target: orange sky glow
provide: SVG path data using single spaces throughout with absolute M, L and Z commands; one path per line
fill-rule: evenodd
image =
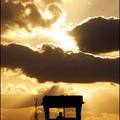
M 74 54 L 80 53 L 80 52 L 84 53 L 80 48 L 76 40 L 76 38 L 68 33 L 77 26 L 82 24 L 87 23 L 88 19 L 95 17 L 101 16 L 106 19 L 112 17 L 118 20 L 119 16 L 119 5 L 118 7 L 119 0 L 99 0 L 101 1 L 93 0 L 32 0 L 12 0 L 12 4 L 16 5 L 21 1 L 22 5 L 25 10 L 21 12 L 20 16 L 15 10 L 9 13 L 14 19 L 7 17 L 11 20 L 4 20 L 4 16 L 1 25 L 2 34 L 1 32 L 1 44 L 6 46 L 14 43 L 19 45 L 24 46 L 32 51 L 36 52 L 36 51 L 42 55 L 43 51 L 42 47 L 44 44 L 56 46 L 62 50 L 64 54 L 63 58 L 66 58 L 67 54 L 72 56 L 71 61 L 74 60 Z M 3 65 L 1 68 L 1 110 L 2 108 L 1 116 L 1 120 L 34 120 L 34 99 L 35 95 L 39 95 L 39 116 L 40 120 L 45 120 L 43 109 L 41 103 L 43 96 L 48 95 L 82 95 L 85 103 L 82 109 L 82 120 L 119 120 L 119 83 L 110 82 L 97 82 L 85 83 L 75 83 L 76 79 L 70 83 L 61 80 L 61 81 L 56 82 L 50 79 L 46 79 L 43 83 L 42 78 L 40 79 L 34 76 L 27 74 L 25 70 L 20 67 L 8 66 L 8 67 Z M 85 52 L 85 55 L 91 55 L 96 59 L 98 58 L 102 60 L 110 59 L 111 61 L 119 57 L 119 50 L 113 50 L 108 52 L 102 53 L 95 53 Z M 52 117 L 56 117 L 57 113 L 62 109 L 54 109 L 50 111 Z M 74 116 L 74 109 L 67 110 L 66 115 L 70 116 Z M 35 4 L 36 8 L 31 5 L 33 7 L 26 6 L 30 4 Z M 5 3 L 9 3 L 9 0 L 6 0 Z M 40 20 L 37 20 L 38 16 L 40 16 Z M 91 57 L 92 62 L 95 61 Z M 0 1 L 4 3 L 4 0 Z M 80 60 L 76 60 L 76 64 L 77 62 Z M 83 58 L 83 63 L 85 62 Z M 43 70 L 47 67 L 45 66 Z M 35 10 L 37 11 L 35 14 Z M 53 46 L 53 50 L 55 49 Z

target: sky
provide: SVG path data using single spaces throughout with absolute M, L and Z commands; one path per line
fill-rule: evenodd
M 1 72 L 1 120 L 34 120 L 34 114 L 35 110 L 34 105 L 34 98 L 37 94 L 39 101 L 38 116 L 40 120 L 45 120 L 43 108 L 41 105 L 42 99 L 45 95 L 82 95 L 85 103 L 82 108 L 82 120 L 119 120 L 119 26 L 119 0 L 79 0 L 1 0 Z M 51 117 L 56 117 L 58 112 L 62 109 L 51 109 Z M 65 116 L 74 116 L 74 109 L 68 109 Z

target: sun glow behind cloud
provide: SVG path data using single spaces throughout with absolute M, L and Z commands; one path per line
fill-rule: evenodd
M 91 120 L 91 119 L 96 120 L 117 120 L 119 116 L 117 112 L 119 101 L 119 85 L 114 83 L 105 83 L 107 82 L 97 83 L 86 84 L 76 83 L 68 83 L 60 82 L 56 83 L 47 81 L 42 84 L 40 79 L 38 83 L 36 78 L 32 78 L 24 74 L 21 69 L 16 69 L 14 70 L 6 68 L 2 68 L 1 73 L 1 89 L 2 99 L 6 101 L 7 104 L 2 104 L 2 106 L 12 105 L 17 106 L 22 106 L 24 102 L 32 102 L 28 105 L 33 105 L 33 98 L 35 95 L 39 95 L 41 99 L 45 95 L 83 95 L 85 103 L 83 107 L 83 112 L 82 119 Z M 81 21 L 85 18 L 92 15 L 97 7 L 94 6 L 94 10 L 89 9 L 93 5 L 93 0 L 89 2 L 89 0 L 85 0 L 85 2 L 78 0 L 73 1 L 71 0 L 61 0 L 68 13 L 67 20 L 66 19 L 66 15 L 65 11 L 60 11 L 58 15 L 56 13 L 52 12 L 45 7 L 48 5 L 42 6 L 41 1 L 46 1 L 44 0 L 33 0 L 33 1 L 37 7 L 40 14 L 46 23 L 52 20 L 52 25 L 43 27 L 41 24 L 36 26 L 32 25 L 32 22 L 28 21 L 29 22 L 25 25 L 29 28 L 24 27 L 20 27 L 16 25 L 14 26 L 9 26 L 8 30 L 2 34 L 2 44 L 7 44 L 15 42 L 15 43 L 24 45 L 29 47 L 35 50 L 43 44 L 53 44 L 61 48 L 65 51 L 69 51 L 78 52 L 79 50 L 74 37 L 70 36 L 67 32 L 69 25 L 65 23 L 67 21 L 76 23 Z M 28 111 L 28 108 L 19 109 L 18 110 L 14 109 L 4 110 L 5 111 L 2 117 L 4 119 L 9 119 L 16 120 L 16 118 L 24 120 L 26 116 L 30 116 L 28 118 L 29 120 L 32 113 L 33 115 L 34 108 Z M 119 51 L 112 51 L 114 52 L 99 54 L 100 58 L 102 55 L 105 59 L 106 56 L 113 58 L 119 57 Z M 28 7 L 25 12 L 25 16 L 29 16 L 32 12 Z M 58 18 L 54 18 L 55 13 Z M 109 6 L 108 3 L 103 1 L 103 2 Z M 9 101 L 5 98 L 10 98 Z M 93 14 L 94 16 L 99 14 Z M 103 102 L 101 98 L 104 98 Z M 42 112 L 41 115 L 45 115 Z M 111 13 L 108 8 L 109 13 Z M 35 22 L 33 19 L 33 24 Z M 10 97 L 5 97 L 7 95 Z M 88 109 L 88 113 L 86 112 Z M 40 119 L 42 119 L 41 117 L 40 115 Z M 112 105 L 109 107 L 107 106 Z M 28 1 L 24 0 L 22 1 Z M 55 0 L 58 1 L 60 0 Z M 72 9 L 71 7 L 72 4 Z
M 74 51 L 74 52 L 78 51 L 78 46 L 77 48 L 76 42 L 75 42 L 73 37 L 67 34 L 66 30 L 64 28 L 54 27 L 48 28 L 44 28 L 44 29 L 40 27 L 41 28 L 33 28 L 31 32 L 28 32 L 28 31 L 24 29 L 20 29 L 10 30 L 4 34 L 2 36 L 3 41 L 1 42 L 5 43 L 9 43 L 9 41 L 10 41 L 23 44 L 27 44 L 34 48 L 34 49 L 38 46 L 45 43 L 50 43 L 55 44 L 55 45 L 60 47 L 61 48 L 66 51 Z M 8 42 L 5 42 L 4 39 L 8 39 Z
M 45 24 L 48 24 L 50 21 L 50 25 L 49 27 L 37 26 L 32 26 L 32 25 L 29 20 L 27 24 L 27 30 L 26 28 L 22 28 L 18 26 L 10 27 L 7 31 L 2 34 L 2 43 L 4 44 L 8 44 L 12 42 L 18 43 L 26 45 L 27 44 L 35 49 L 40 45 L 46 43 L 50 43 L 60 47 L 61 48 L 65 51 L 71 51 L 76 52 L 79 50 L 73 36 L 68 35 L 67 30 L 68 28 L 66 24 L 65 23 L 66 18 L 66 14 L 64 10 L 63 9 L 61 4 L 57 3 L 56 2 L 47 4 L 45 8 L 42 11 L 41 6 L 41 2 L 43 2 L 39 0 L 35 0 L 33 1 L 37 8 L 39 13 L 44 21 L 46 21 Z M 27 16 L 32 13 L 31 9 L 27 8 L 25 8 L 25 13 L 23 13 Z M 28 30 L 29 28 L 29 32 Z

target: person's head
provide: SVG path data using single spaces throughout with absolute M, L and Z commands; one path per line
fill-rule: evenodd
M 62 112 L 59 112 L 59 116 L 62 116 Z

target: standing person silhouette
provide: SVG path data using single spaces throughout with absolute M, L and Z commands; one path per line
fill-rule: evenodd
M 62 112 L 59 112 L 59 114 L 56 119 L 57 120 L 64 120 L 64 117 L 62 116 Z

